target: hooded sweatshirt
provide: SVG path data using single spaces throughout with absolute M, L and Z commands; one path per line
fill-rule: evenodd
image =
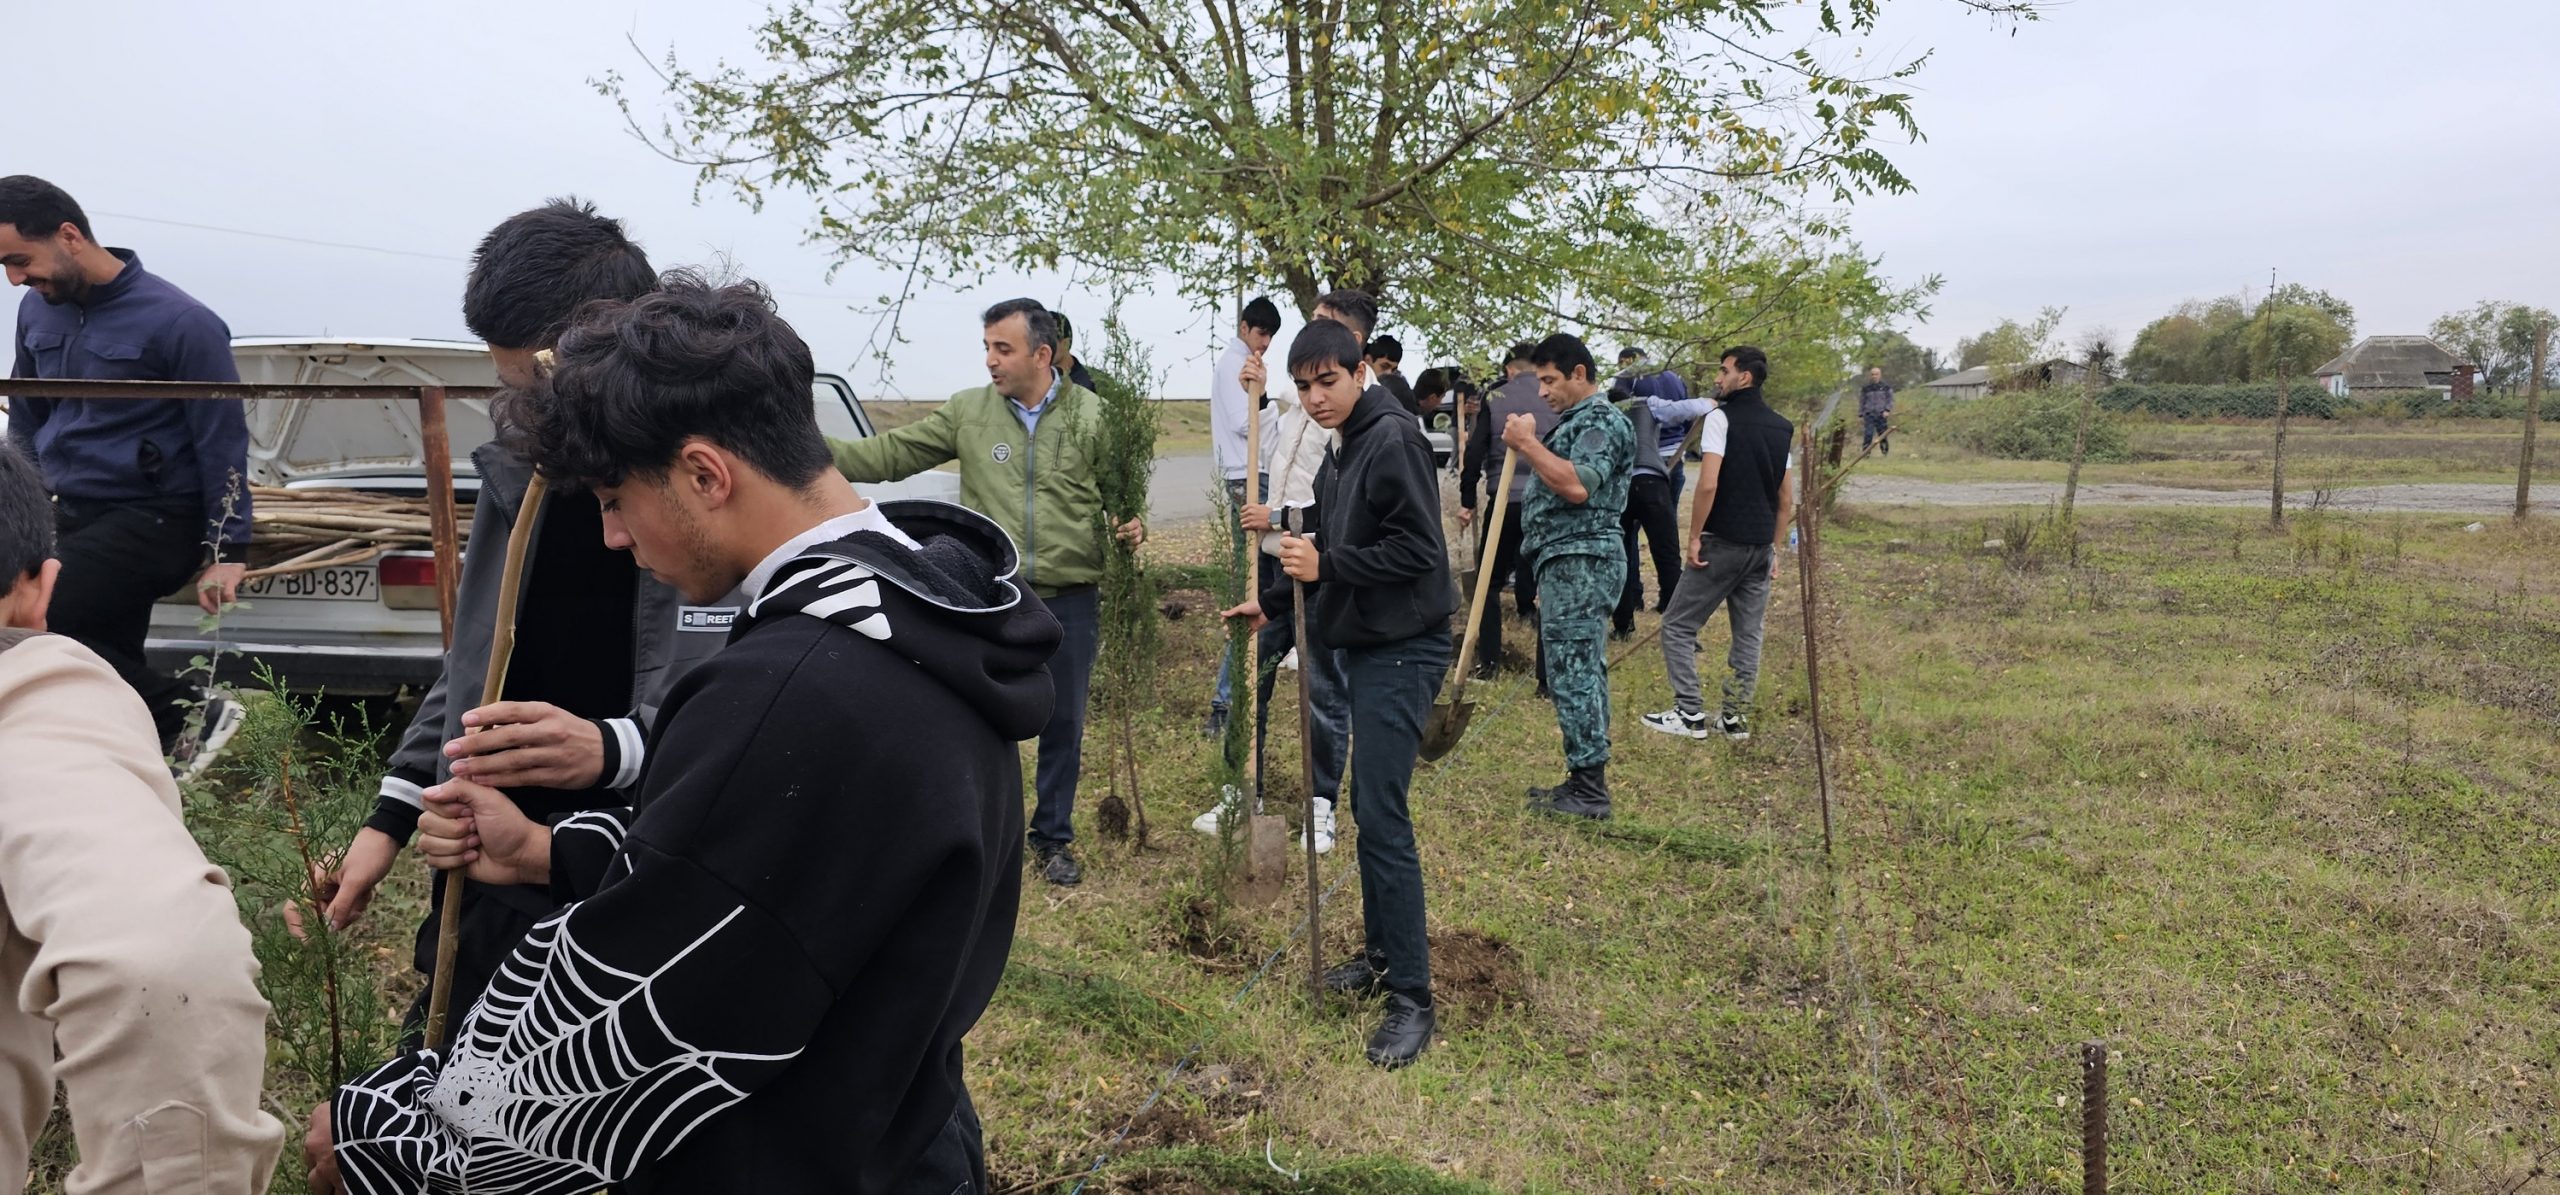
M 342 1088 L 332 1103 L 341 1172 L 359 1195 L 437 1191 L 583 1193 L 610 1184 L 619 1192 L 950 1192 L 981 1176 L 965 1110 L 960 1041 L 985 1008 L 1006 962 L 1018 902 L 1023 830 L 1018 742 L 1039 732 L 1054 704 L 1047 662 L 1061 638 L 1057 622 L 1017 578 L 1013 545 L 991 520 L 946 503 L 882 502 L 879 510 L 919 548 L 870 530 L 808 548 L 775 572 L 739 620 L 729 646 L 688 674 L 668 697 L 633 810 L 579 812 L 554 828 L 551 881 L 568 907 L 534 927 L 447 1047 L 399 1059 Z
M 1309 627 L 1313 638 L 1334 649 L 1385 645 L 1446 626 L 1457 604 L 1441 526 L 1438 471 L 1418 423 L 1388 394 L 1373 386 L 1358 400 L 1316 478 L 1314 514 L 1320 577 L 1307 593 Z M 1262 595 L 1265 612 L 1285 607 L 1290 587 L 1284 574 Z

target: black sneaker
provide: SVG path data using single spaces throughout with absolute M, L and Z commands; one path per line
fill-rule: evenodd
M 1365 953 L 1334 967 L 1325 973 L 1323 981 L 1325 989 L 1336 994 L 1359 998 L 1375 997 L 1384 993 L 1385 968 Z
M 1613 625 L 1609 637 L 1613 641 L 1624 641 L 1632 639 L 1635 633 L 1635 628 L 1631 623 L 1623 625 Z
M 1403 992 L 1392 992 L 1388 994 L 1385 1018 L 1368 1043 L 1364 1056 L 1373 1064 L 1388 1069 L 1395 1069 L 1411 1063 L 1428 1046 L 1436 1028 L 1436 1017 L 1433 1006 Z
M 1223 737 L 1226 732 L 1229 716 L 1229 708 L 1222 704 L 1213 704 L 1201 727 L 1201 734 L 1204 739 L 1215 740 Z
M 1747 739 L 1751 736 L 1747 720 L 1743 715 L 1725 713 L 1719 715 L 1716 721 L 1716 729 L 1729 739 L 1738 741 Z
M 1068 844 L 1052 845 L 1033 844 L 1031 848 L 1032 859 L 1046 881 L 1053 885 L 1064 887 L 1077 886 L 1081 881 L 1081 869 Z

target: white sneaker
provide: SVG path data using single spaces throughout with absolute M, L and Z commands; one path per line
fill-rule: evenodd
M 1644 715 L 1641 721 L 1648 728 L 1665 733 L 1693 739 L 1703 740 L 1711 734 L 1708 721 L 1704 714 L 1690 714 L 1674 709 Z
M 1317 799 L 1314 803 L 1313 837 L 1316 854 L 1329 854 L 1336 844 L 1336 823 L 1333 801 Z M 1300 850 L 1305 849 L 1306 836 L 1302 831 Z
M 1216 837 L 1221 833 L 1222 816 L 1226 810 L 1241 804 L 1243 798 L 1240 790 L 1232 785 L 1224 785 L 1219 803 L 1196 818 L 1191 824 L 1194 830 L 1205 835 Z
M 1279 669 L 1294 671 L 1299 667 L 1297 651 L 1293 646 L 1284 656 L 1278 665 Z
M 245 709 L 239 702 L 218 694 L 209 696 L 194 718 L 195 729 L 182 733 L 172 753 L 171 764 L 174 777 L 181 784 L 191 783 L 201 778 L 218 759 L 245 720 Z

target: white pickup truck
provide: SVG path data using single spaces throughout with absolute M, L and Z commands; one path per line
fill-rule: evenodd
M 359 698 L 388 696 L 432 682 L 443 660 L 435 558 L 430 551 L 388 551 L 367 562 L 254 580 L 244 586 L 241 602 L 209 633 L 191 591 L 165 597 L 155 609 L 147 652 L 154 667 L 180 671 L 198 657 L 216 658 L 222 680 L 248 681 L 262 662 L 290 691 Z M 247 404 L 249 482 L 269 486 L 424 494 L 422 449 L 414 403 L 292 400 L 253 400 Z M 496 370 L 482 345 L 451 341 L 263 337 L 235 339 L 234 354 L 243 382 L 495 386 Z M 467 529 L 478 481 L 469 453 L 494 435 L 485 401 L 449 400 L 446 415 L 460 525 Z M 820 429 L 834 439 L 860 439 L 874 434 L 871 421 L 844 377 L 821 373 L 811 395 Z M 958 499 L 957 475 L 933 471 L 897 484 L 862 487 L 872 497 Z

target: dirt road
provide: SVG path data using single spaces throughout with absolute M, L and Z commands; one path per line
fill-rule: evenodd
M 2326 508 L 2340 512 L 2502 515 L 2514 512 L 2514 487 L 2494 484 L 2393 484 L 2330 489 Z M 1851 502 L 1874 505 L 2037 506 L 2058 502 L 2063 486 L 2045 482 L 1942 482 L 1897 478 L 1852 476 L 1843 496 Z M 2076 502 L 2093 505 L 2266 508 L 2269 495 L 2259 490 L 2214 490 L 2135 484 L 2082 485 Z M 2289 491 L 2287 509 L 2308 510 L 2316 498 L 2312 489 Z M 2537 513 L 2560 513 L 2560 493 L 2546 498 L 2538 492 L 2531 506 Z
M 2512 485 L 2427 483 L 2340 487 L 2329 491 L 2328 509 L 2346 513 L 2403 513 L 2488 516 L 2512 514 L 2514 493 Z M 2060 501 L 2060 483 L 1999 481 L 1949 482 L 1855 475 L 1847 481 L 1846 499 L 1868 505 L 2041 506 Z M 1186 454 L 1157 460 L 1149 498 L 1154 516 L 1168 525 L 1207 517 L 1213 508 L 1214 465 L 1206 454 Z M 2082 504 L 2110 506 L 2156 506 L 2264 509 L 2268 500 L 2264 490 L 2219 490 L 2125 483 L 2082 485 L 2077 500 Z M 2560 514 L 2560 487 L 2538 490 L 2532 507 L 2537 513 Z M 2288 492 L 2288 509 L 2309 510 L 2316 493 L 2308 488 Z

